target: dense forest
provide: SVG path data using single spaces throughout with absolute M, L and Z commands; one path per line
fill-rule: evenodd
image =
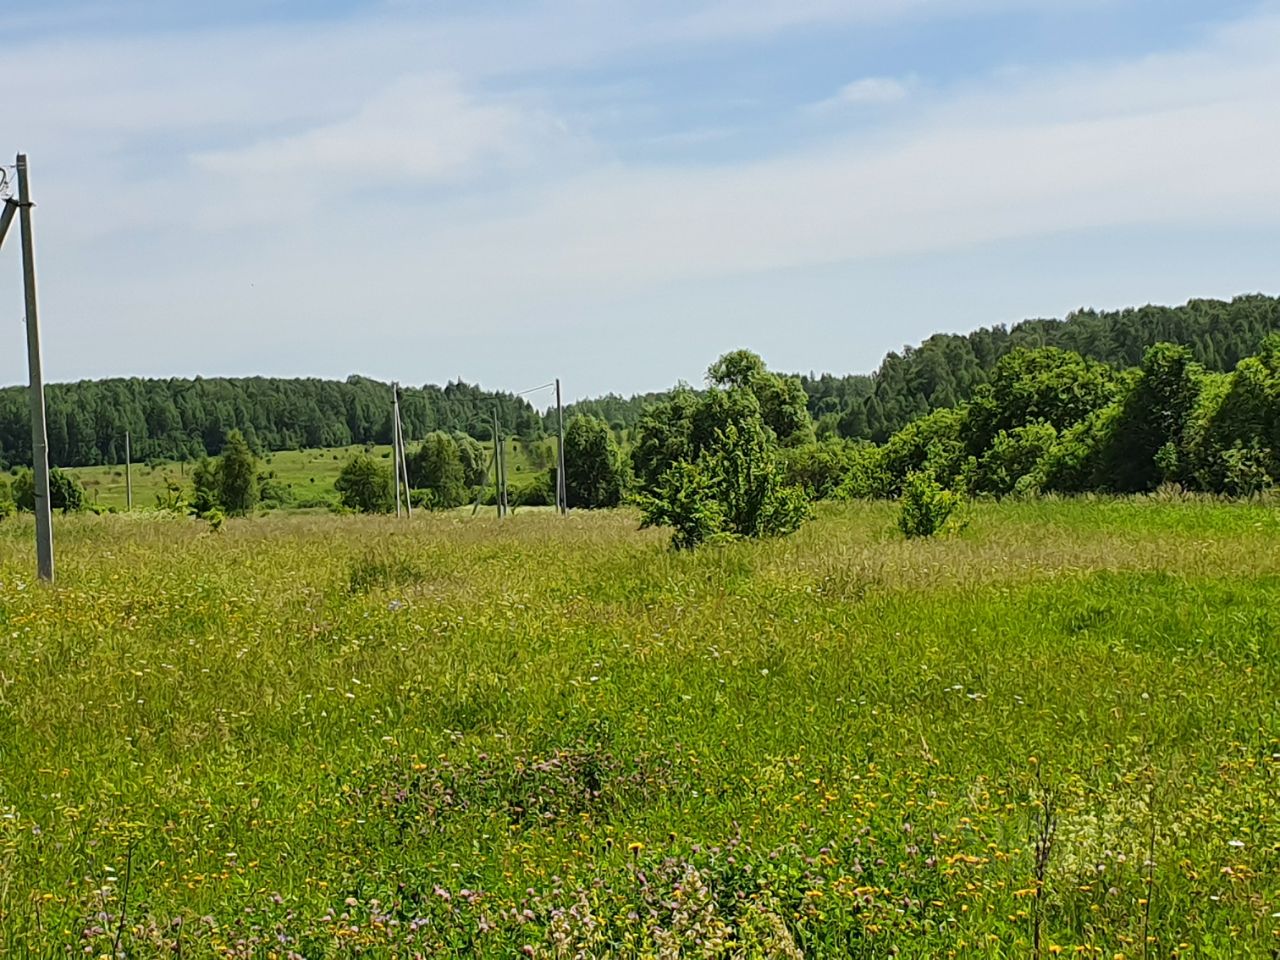
M 116 379 L 49 385 L 46 392 L 50 461 L 59 467 L 123 463 L 125 434 L 128 430 L 134 460 L 189 459 L 219 455 L 228 433 L 238 429 L 255 451 L 391 442 L 391 386 L 355 375 L 342 382 L 313 379 Z M 541 416 L 523 399 L 460 382 L 401 389 L 402 420 L 407 436 L 418 439 L 435 430 L 463 432 L 483 439 L 491 436 L 490 420 L 496 406 L 504 431 L 530 440 L 541 433 Z M 13 387 L 0 390 L 0 465 L 30 463 L 30 420 L 26 389 Z
M 990 380 L 1000 360 L 1017 349 L 1053 348 L 1068 351 L 1117 371 L 1139 366 L 1148 347 L 1161 341 L 1186 347 L 1192 360 L 1208 372 L 1227 372 L 1257 350 L 1265 335 L 1280 328 L 1280 298 L 1249 294 L 1230 301 L 1194 300 L 1181 307 L 1150 306 L 1113 312 L 1080 311 L 1060 320 L 1028 320 L 1010 327 L 992 326 L 966 334 L 936 334 L 920 344 L 888 355 L 874 374 L 800 377 L 819 438 L 869 439 L 881 444 L 920 416 L 966 402 Z M 390 441 L 390 385 L 354 375 L 345 381 L 270 378 L 167 380 L 117 379 L 50 385 L 47 390 L 50 461 L 59 466 L 82 466 L 123 462 L 125 432 L 130 432 L 135 460 L 190 459 L 219 454 L 228 432 L 239 429 L 254 450 L 266 451 Z M 541 414 L 521 398 L 461 382 L 402 389 L 402 415 L 407 435 L 414 440 L 437 430 L 489 439 L 491 411 L 496 404 L 504 431 L 530 440 L 553 429 L 554 412 Z M 0 388 L 0 467 L 30 462 L 29 414 L 25 389 Z M 670 393 L 651 393 L 626 398 L 613 394 L 567 406 L 567 421 L 580 414 L 600 419 L 617 430 L 636 428 L 646 410 L 667 399 Z
M 966 334 L 935 334 L 917 346 L 888 354 L 875 373 L 838 376 L 812 373 L 800 377 L 819 436 L 883 441 L 921 415 L 969 400 L 980 385 L 987 383 L 998 361 L 1013 350 L 1052 347 L 1073 352 L 1118 370 L 1139 366 L 1147 348 L 1161 341 L 1185 346 L 1204 369 L 1219 372 L 1232 371 L 1240 360 L 1254 353 L 1267 333 L 1280 330 L 1280 298 L 1250 294 L 1229 301 L 1194 300 L 1181 307 L 1148 306 L 1111 312 L 1079 311 L 1063 319 L 1031 319 L 1007 328 L 999 324 Z M 617 429 L 635 426 L 647 408 L 667 395 L 646 394 L 625 398 L 613 395 L 572 405 L 567 412 L 599 416 Z

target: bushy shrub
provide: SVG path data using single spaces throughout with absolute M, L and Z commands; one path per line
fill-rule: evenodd
M 762 421 L 758 417 L 740 424 L 731 422 L 717 433 L 717 442 L 693 462 L 681 461 L 672 466 L 664 475 L 655 492 L 639 497 L 644 527 L 667 526 L 673 528 L 672 545 L 678 549 L 689 549 L 706 542 L 779 536 L 794 532 L 812 513 L 803 488 L 786 485 Z
M 55 467 L 49 471 L 49 488 L 51 509 L 60 509 L 64 513 L 77 512 L 85 509 L 86 497 L 83 486 L 71 475 Z M 34 510 L 35 498 L 35 482 L 33 472 L 27 468 L 19 472 L 12 485 L 12 497 L 18 509 L 30 512 Z
M 968 409 L 962 407 L 937 410 L 913 421 L 889 439 L 881 449 L 881 466 L 886 476 L 886 488 L 876 494 L 882 497 L 894 497 L 900 492 L 907 477 L 914 472 L 929 472 L 940 482 L 948 486 L 955 484 L 968 460 L 965 439 L 968 428 Z
M 343 468 L 335 482 L 335 488 L 339 494 L 342 505 L 351 510 L 366 513 L 383 513 L 391 511 L 394 504 L 393 478 L 390 468 L 367 454 L 357 454 L 350 458 Z
M 987 450 L 978 458 L 972 459 L 965 471 L 966 486 L 972 494 L 982 494 L 1001 497 L 1014 493 L 1027 494 L 1039 489 L 1043 482 L 1039 472 L 1043 460 L 1057 442 L 1058 433 L 1051 424 L 1040 422 L 997 432 Z
M 886 498 L 893 485 L 893 478 L 889 475 L 885 462 L 884 447 L 868 442 L 863 442 L 856 445 L 848 454 L 848 469 L 835 493 L 837 499 L 869 499 Z
M 818 443 L 784 449 L 780 455 L 785 481 L 788 485 L 802 487 L 811 500 L 822 500 L 835 498 L 852 471 L 860 448 L 866 445 L 835 438 Z
M 931 537 L 943 530 L 959 504 L 961 498 L 954 492 L 945 488 L 928 472 L 918 471 L 910 474 L 903 485 L 899 523 L 900 529 L 907 538 Z

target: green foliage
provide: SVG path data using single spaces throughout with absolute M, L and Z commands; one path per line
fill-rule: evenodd
M 192 494 L 190 504 L 193 511 L 198 517 L 204 517 L 219 506 L 221 494 L 217 460 L 203 457 L 194 466 L 192 472 Z
M 969 426 L 969 410 L 962 408 L 936 410 L 912 422 L 884 443 L 881 460 L 883 487 L 875 492 L 876 496 L 891 498 L 898 495 L 907 476 L 914 472 L 928 472 L 948 487 L 955 484 L 966 465 L 966 432 Z
M 1280 335 L 1267 338 L 1258 354 L 1244 359 L 1229 378 L 1212 382 L 1206 387 L 1207 401 L 1198 405 L 1190 418 L 1187 459 L 1189 471 L 1201 488 L 1234 493 L 1256 491 L 1262 472 L 1274 483 L 1280 481 Z
M 758 403 L 762 420 L 783 446 L 797 446 L 814 440 L 813 426 L 808 411 L 808 398 L 799 378 L 780 375 L 767 370 L 762 359 L 751 351 L 740 349 L 724 355 L 707 370 L 707 379 L 710 384 L 727 392 L 741 390 L 750 392 Z
M 637 439 L 631 454 L 634 475 L 641 490 L 652 491 L 661 482 L 664 475 L 675 463 L 692 459 L 697 455 L 691 441 L 693 415 L 700 405 L 699 395 L 687 387 L 678 389 L 668 398 L 646 409 L 637 425 Z
M 1194 362 L 1190 349 L 1162 342 L 1147 350 L 1135 381 L 1128 391 L 1105 439 L 1095 484 L 1107 490 L 1124 493 L 1150 491 L 1166 480 L 1176 480 L 1177 476 L 1165 476 L 1165 470 L 1177 469 L 1189 420 L 1198 400 L 1203 370 Z M 1164 469 L 1156 460 L 1158 454 L 1168 446 L 1163 456 Z
M 611 431 L 605 422 L 594 417 L 578 415 L 569 422 L 565 430 L 565 482 L 567 505 L 571 508 L 591 508 L 614 507 L 621 503 L 625 492 L 626 480 L 624 465 Z
M 408 459 L 407 465 L 410 484 L 413 488 L 431 491 L 431 509 L 448 509 L 462 505 L 469 499 L 466 472 L 461 458 L 459 445 L 451 435 L 437 431 L 428 434 L 420 446 Z
M 469 489 L 484 486 L 488 479 L 488 454 L 483 444 L 461 431 L 451 434 L 458 448 L 459 459 L 462 465 L 464 485 Z
M 1107 366 L 1074 353 L 1054 348 L 1043 348 L 1033 350 L 1019 349 L 1005 356 L 996 364 L 989 382 L 978 388 L 969 409 L 966 437 L 969 454 L 978 456 L 989 447 L 998 433 L 1035 423 L 1043 423 L 1062 431 L 1085 419 L 1112 399 L 1115 391 L 1115 375 Z
M 0 520 L 6 519 L 15 515 L 17 511 L 17 506 L 13 498 L 12 486 L 6 477 L 0 476 Z
M 244 437 L 239 431 L 232 430 L 228 435 L 217 468 L 218 505 L 230 516 L 244 516 L 251 512 L 259 501 L 258 461 Z
M 716 434 L 716 442 L 702 451 L 695 461 L 679 461 L 668 470 L 655 490 L 640 497 L 643 527 L 666 526 L 673 528 L 672 545 L 678 549 L 688 549 L 712 541 L 781 536 L 795 531 L 812 513 L 802 488 L 784 484 L 783 472 L 772 445 L 772 438 L 758 415 L 744 420 L 728 419 Z M 710 400 L 720 391 L 713 391 L 705 401 L 725 411 L 733 409 Z
M 211 532 L 216 533 L 220 533 L 227 518 L 225 513 L 219 507 L 214 507 L 203 515 L 209 526 Z
M 348 509 L 363 513 L 387 513 L 394 507 L 394 482 L 390 466 L 367 454 L 356 454 L 347 461 L 334 485 L 339 494 L 341 504 Z
M 294 503 L 293 493 L 288 483 L 278 476 L 274 470 L 269 470 L 258 475 L 258 481 L 259 503 L 264 507 L 270 509 L 277 509 L 289 506 Z
M 54 510 L 60 510 L 64 513 L 78 512 L 85 509 L 86 501 L 84 488 L 73 476 L 55 466 L 49 473 L 50 507 Z M 18 474 L 12 484 L 12 497 L 18 509 L 30 512 L 34 511 L 35 495 L 35 486 L 34 473 L 29 469 L 23 469 Z
M 863 448 L 868 445 L 836 438 L 817 443 L 784 449 L 780 454 L 786 484 L 803 488 L 810 500 L 824 500 L 836 497 L 859 462 Z
M 931 537 L 942 531 L 952 516 L 960 501 L 959 495 L 945 488 L 928 472 L 918 471 L 908 475 L 903 485 L 900 511 L 898 521 L 899 528 L 907 538 L 922 538 Z
M 999 431 L 993 439 L 990 447 L 972 462 L 965 481 L 970 493 L 977 495 L 1005 496 L 1015 492 L 1030 492 L 1044 482 L 1036 475 L 1041 463 L 1058 442 L 1058 433 L 1050 423 L 1038 422 Z
M 1212 371 L 1231 371 L 1240 360 L 1254 352 L 1265 335 L 1280 329 L 1280 297 L 1242 296 L 1231 301 L 1195 300 L 1179 307 L 1150 306 L 1107 313 L 1081 311 L 1061 320 L 1029 320 L 1007 329 L 1002 326 L 984 328 L 963 335 L 937 334 L 899 354 L 890 352 L 874 375 L 806 377 L 803 382 L 814 418 L 834 416 L 842 436 L 883 441 L 915 419 L 931 411 L 967 401 L 992 379 L 994 368 L 1013 351 L 1052 347 L 1121 370 L 1138 366 L 1149 346 L 1165 341 L 1188 348 L 1195 362 Z M 991 427 L 989 435 L 1018 424 L 1007 423 Z M 1064 424 L 1048 416 L 1037 415 L 1061 430 Z

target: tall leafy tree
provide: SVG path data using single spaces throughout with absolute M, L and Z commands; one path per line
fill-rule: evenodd
M 258 460 L 243 436 L 238 430 L 232 430 L 227 436 L 217 469 L 219 502 L 225 513 L 234 516 L 243 516 L 252 511 L 259 501 L 259 467 Z
M 364 513 L 383 513 L 391 511 L 394 500 L 394 483 L 390 465 L 367 454 L 356 454 L 347 461 L 335 482 L 335 488 L 339 494 L 341 503 L 349 509 Z
M 568 506 L 572 508 L 596 508 L 617 506 L 622 500 L 625 490 L 625 475 L 623 462 L 609 426 L 599 418 L 579 415 L 570 420 L 565 432 L 565 484 Z
M 438 509 L 457 507 L 466 501 L 468 491 L 465 472 L 456 441 L 448 434 L 437 431 L 428 435 L 409 460 L 408 465 L 410 484 L 416 489 L 430 490 L 430 504 Z

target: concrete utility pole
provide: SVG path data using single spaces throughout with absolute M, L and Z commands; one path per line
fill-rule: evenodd
M 54 566 L 46 419 L 39 331 L 31 210 L 27 156 L 19 153 L 16 159 L 18 186 L 18 215 L 20 220 L 28 348 L 34 489 L 34 508 L 36 524 L 38 578 L 49 582 L 54 581 Z
M 126 485 L 126 494 L 127 510 L 131 512 L 133 500 L 132 495 L 131 472 L 131 458 L 130 435 L 129 431 L 126 431 L 125 442 L 125 449 L 126 469 L 125 473 Z
M 412 518 L 411 490 L 408 476 L 406 447 L 402 422 L 400 415 L 400 408 L 398 400 L 399 386 L 398 381 L 395 385 L 396 394 L 395 415 L 395 435 L 397 451 L 394 455 L 398 457 L 400 473 L 404 481 L 405 504 L 407 518 Z
M 393 449 L 392 454 L 395 491 L 395 505 L 397 520 L 401 517 L 402 512 L 401 508 L 400 461 L 398 454 L 399 450 L 398 433 L 398 391 L 394 382 L 392 386 L 393 396 L 392 419 L 393 437 Z
M 559 511 L 562 515 L 567 514 L 567 488 L 565 476 L 564 423 L 560 381 L 558 377 L 555 382 L 558 429 L 557 476 L 557 504 Z
M 502 475 L 499 425 L 496 405 L 492 412 L 492 426 L 494 453 L 494 472 L 496 512 L 499 519 L 503 518 L 502 485 Z

